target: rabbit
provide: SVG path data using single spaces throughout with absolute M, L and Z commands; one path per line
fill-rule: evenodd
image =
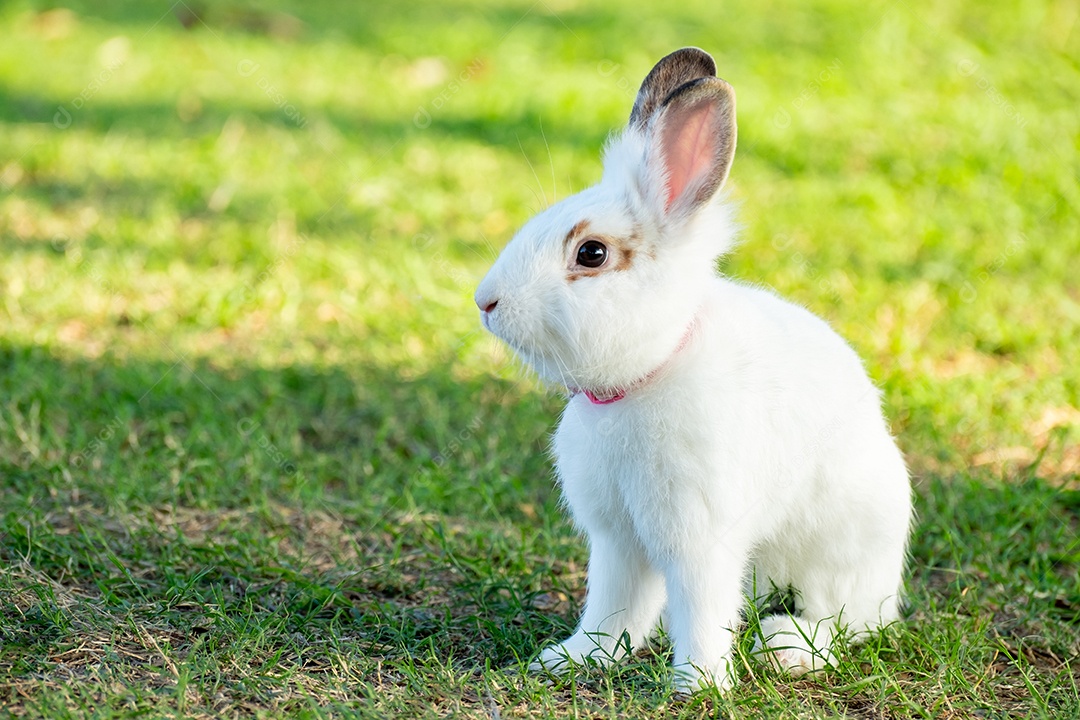
M 795 676 L 825 668 L 833 661 L 833 640 L 844 629 L 854 641 L 898 619 L 912 508 L 909 471 L 883 416 L 879 393 L 852 348 L 821 319 L 767 290 L 718 276 L 717 259 L 731 248 L 735 235 L 734 211 L 721 193 L 736 147 L 735 94 L 707 52 L 686 47 L 661 59 L 641 84 L 625 131 L 607 142 L 601 182 L 540 212 L 522 227 L 503 250 L 474 293 L 483 326 L 504 342 L 545 381 L 567 388 L 569 397 L 552 441 L 557 478 L 574 523 L 588 537 L 589 557 L 585 606 L 575 633 L 538 653 L 531 671 L 561 673 L 587 661 L 605 665 L 650 645 L 661 623 L 672 643 L 675 690 L 688 693 L 711 687 L 726 690 L 737 680 L 732 645 L 747 601 L 758 602 L 772 589 L 794 589 L 796 613 L 762 617 L 755 652 Z

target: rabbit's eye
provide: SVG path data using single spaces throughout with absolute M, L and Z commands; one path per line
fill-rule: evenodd
M 605 263 L 608 257 L 608 249 L 604 244 L 596 240 L 588 240 L 579 247 L 577 254 L 577 264 L 587 268 L 599 268 Z

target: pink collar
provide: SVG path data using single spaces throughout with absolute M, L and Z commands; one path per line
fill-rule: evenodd
M 591 403 L 597 405 L 605 405 L 614 403 L 625 398 L 628 392 L 639 388 L 647 384 L 669 365 L 676 355 L 686 347 L 692 338 L 698 322 L 696 315 L 688 327 L 678 345 L 669 358 L 651 371 L 625 388 L 615 388 L 605 389 L 597 392 L 587 389 L 571 389 L 571 395 L 584 394 Z

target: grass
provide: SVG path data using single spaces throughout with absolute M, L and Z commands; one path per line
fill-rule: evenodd
M 1079 34 L 1076 6 L 1067 2 L 982 5 L 816 2 L 754 4 L 569 2 L 565 0 L 387 4 L 197 2 L 12 2 L 0 7 L 0 709 L 16 717 L 647 717 L 1080 718 L 1080 278 Z M 626 118 L 638 83 L 657 57 L 688 43 L 709 49 L 740 96 L 740 146 L 731 181 L 745 231 L 724 272 L 773 287 L 825 317 L 853 343 L 884 390 L 889 416 L 916 476 L 919 523 L 913 539 L 908 619 L 868 645 L 846 650 L 838 669 L 822 677 L 792 682 L 747 657 L 740 686 L 728 695 L 672 696 L 662 655 L 549 682 L 522 672 L 533 652 L 571 627 L 583 596 L 586 550 L 561 513 L 544 447 L 562 400 L 518 369 L 504 349 L 480 331 L 470 294 L 497 250 L 536 209 L 597 179 L 599 145 Z

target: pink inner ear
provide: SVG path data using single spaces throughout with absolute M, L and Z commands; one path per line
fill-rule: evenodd
M 714 127 L 715 104 L 706 99 L 686 107 L 672 109 L 662 129 L 661 150 L 668 173 L 668 195 L 664 211 L 670 210 L 672 205 L 688 187 L 708 173 L 715 162 L 717 140 Z

